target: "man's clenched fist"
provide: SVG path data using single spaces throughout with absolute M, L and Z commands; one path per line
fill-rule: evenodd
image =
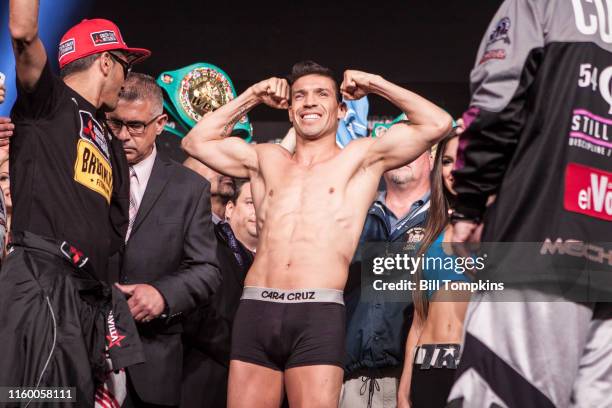
M 252 86 L 252 89 L 256 96 L 261 99 L 262 102 L 271 107 L 278 109 L 287 109 L 289 105 L 290 88 L 287 80 L 273 77 L 260 82 Z
M 352 100 L 360 99 L 368 94 L 372 92 L 372 81 L 378 78 L 378 76 L 360 71 L 352 70 L 345 70 L 343 81 L 340 87 L 341 92 L 345 99 Z

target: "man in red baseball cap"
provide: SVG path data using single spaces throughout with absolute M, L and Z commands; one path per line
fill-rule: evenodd
M 123 295 L 105 284 L 108 259 L 123 244 L 128 221 L 129 195 L 129 173 L 121 142 L 110 134 L 104 123 L 104 112 L 115 109 L 123 83 L 132 64 L 149 56 L 149 50 L 129 48 L 115 25 L 106 19 L 85 20 L 70 29 L 63 37 L 59 49 L 60 78 L 53 74 L 38 32 L 38 0 L 10 0 L 9 26 L 16 62 L 18 96 L 11 114 L 15 127 L 10 154 L 13 201 L 12 247 L 0 274 L 0 340 L 6 357 L 0 358 L 0 385 L 14 387 L 74 387 L 71 398 L 80 406 L 93 406 L 95 390 L 106 366 L 106 348 L 115 370 L 143 361 L 144 357 L 135 326 Z M 56 392 L 52 398 L 63 397 Z

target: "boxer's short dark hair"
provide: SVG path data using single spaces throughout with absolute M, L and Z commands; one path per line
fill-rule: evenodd
M 82 72 L 90 68 L 93 64 L 103 53 L 96 53 L 76 60 L 69 63 L 60 69 L 60 76 L 62 79 L 70 75 L 80 72 Z
M 289 85 L 291 86 L 300 78 L 309 75 L 320 75 L 331 79 L 334 83 L 334 89 L 336 93 L 337 100 L 340 102 L 342 98 L 340 92 L 338 82 L 334 72 L 330 69 L 310 60 L 295 63 L 292 68 L 291 73 L 287 78 Z

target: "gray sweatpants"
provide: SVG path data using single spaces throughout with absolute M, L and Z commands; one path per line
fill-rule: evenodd
M 339 408 L 395 408 L 397 405 L 397 393 L 399 382 L 401 375 L 401 367 L 395 368 L 365 371 L 355 374 L 345 381 L 342 388 L 340 399 Z
M 612 407 L 612 303 L 581 304 L 554 299 L 548 295 L 535 292 L 514 292 L 512 302 L 495 302 L 496 293 L 486 293 L 473 296 L 466 315 L 464 345 L 455 383 L 449 397 L 449 407 L 475 407 L 479 408 L 500 407 L 515 408 Z M 508 290 L 503 296 L 508 299 Z

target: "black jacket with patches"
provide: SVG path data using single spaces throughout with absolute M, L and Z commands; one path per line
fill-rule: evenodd
M 609 26 L 611 10 L 598 10 L 596 3 L 585 1 L 563 1 L 506 0 L 500 7 L 481 43 L 471 77 L 471 105 L 464 116 L 467 128 L 460 138 L 457 169 L 454 173 L 457 196 L 456 210 L 469 217 L 481 217 L 488 196 L 497 195 L 495 208 L 488 215 L 482 241 L 543 242 L 547 240 L 609 241 L 612 210 L 612 99 L 610 92 L 612 70 L 612 38 Z

